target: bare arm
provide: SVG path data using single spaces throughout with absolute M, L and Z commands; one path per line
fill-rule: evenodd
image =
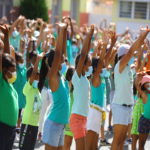
M 10 54 L 10 50 L 9 37 L 9 31 L 6 25 L 2 26 L 0 24 L 0 30 L 3 32 L 4 36 L 4 42 L 3 40 L 4 44 L 4 53 L 6 53 Z
M 106 55 L 105 60 L 105 64 L 108 65 L 110 61 L 109 61 L 111 58 L 112 51 L 115 44 L 117 40 L 117 36 L 115 32 L 112 32 L 111 35 L 111 44 Z
M 140 50 L 138 52 L 138 57 L 137 61 L 136 72 L 141 71 L 141 66 L 142 64 L 141 59 L 142 61 L 143 51 L 144 49 L 140 47 Z
M 62 23 L 60 24 L 59 25 L 59 30 L 60 28 L 59 35 L 57 41 L 55 53 L 54 59 L 52 65 L 50 75 L 51 73 L 51 77 L 56 76 L 59 70 L 59 67 L 61 63 L 63 51 L 63 46 L 64 42 L 67 42 L 65 41 L 64 41 L 64 37 L 66 34 L 67 25 L 63 23 Z
M 34 65 L 33 71 L 30 78 L 29 83 L 30 81 L 30 84 L 31 86 L 33 82 L 38 71 L 38 66 L 41 59 L 43 58 L 44 54 L 43 52 L 43 54 L 38 56 Z
M 80 58 L 76 69 L 77 73 L 79 77 L 81 76 L 84 64 L 88 53 L 90 49 L 90 45 L 92 37 L 94 31 L 94 27 L 92 24 L 90 31 L 87 35 L 85 41 L 84 39 L 83 48 L 82 49 Z
M 148 34 L 150 30 L 150 29 L 145 29 L 147 30 L 142 33 L 141 34 L 138 39 L 134 42 L 129 51 L 125 56 L 121 59 L 119 68 L 119 72 L 122 73 L 129 61 L 133 55 L 135 50 L 139 49 L 143 43 L 144 41 L 144 40 Z

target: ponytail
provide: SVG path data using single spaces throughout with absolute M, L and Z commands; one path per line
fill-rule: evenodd
M 45 83 L 46 77 L 48 72 L 48 68 L 46 63 L 45 62 L 47 57 L 45 55 L 43 59 L 42 58 L 42 63 L 40 71 L 39 82 L 38 87 L 40 92 L 41 92 Z

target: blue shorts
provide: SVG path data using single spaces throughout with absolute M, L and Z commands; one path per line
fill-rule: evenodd
M 42 140 L 43 142 L 44 143 L 54 147 L 60 147 L 64 145 L 64 131 L 65 125 L 56 123 L 48 119 L 45 121 L 44 127 Z
M 149 134 L 150 132 L 150 119 L 148 119 L 143 116 L 142 115 L 139 121 L 139 123 L 138 130 L 140 134 Z
M 132 112 L 133 108 L 131 106 L 130 108 L 128 107 L 123 106 L 118 104 L 114 104 L 113 102 L 112 106 L 112 110 L 113 124 L 116 125 L 116 124 L 121 125 L 128 125 L 132 123 Z

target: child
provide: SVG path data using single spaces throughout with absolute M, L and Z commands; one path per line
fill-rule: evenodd
M 90 87 L 89 82 L 86 76 L 85 75 L 88 70 L 88 69 L 91 64 L 90 57 L 89 59 L 88 52 L 89 52 L 91 39 L 94 31 L 94 26 L 91 26 L 90 32 L 88 33 L 86 38 L 84 42 L 83 48 L 81 52 L 82 53 L 78 55 L 75 62 L 75 70 L 74 74 L 72 78 L 72 83 L 74 87 L 73 95 L 74 97 L 74 102 L 72 108 L 72 112 L 70 120 L 70 125 L 72 132 L 73 132 L 76 143 L 76 149 L 79 150 L 85 150 L 85 144 L 86 128 L 86 124 L 89 106 L 89 97 Z
M 29 68 L 27 72 L 27 76 L 28 80 L 23 90 L 23 94 L 25 95 L 26 99 L 26 105 L 23 113 L 21 129 L 19 145 L 20 150 L 34 150 L 34 147 L 36 142 L 38 131 L 38 124 L 39 120 L 40 112 L 41 96 L 38 87 L 39 77 L 38 66 L 39 62 L 42 57 L 43 56 L 38 56 L 35 63 L 34 68 L 32 67 Z
M 4 49 L 3 47 L 1 51 L 0 49 L 0 96 L 1 94 L 0 103 L 0 150 L 12 150 L 13 144 L 15 138 L 17 119 L 18 121 L 18 109 L 19 111 L 18 102 L 18 95 L 12 84 L 13 83 L 15 82 L 16 78 L 16 63 L 15 61 L 10 54 L 10 49 L 8 37 L 8 28 L 5 26 L 0 26 L 0 30 L 3 32 L 4 36 Z M 0 48 L 1 50 L 1 46 Z
M 40 81 L 40 89 L 42 90 L 47 74 L 48 73 L 49 82 L 49 86 L 52 92 L 53 102 L 52 107 L 51 105 L 50 111 L 45 122 L 43 133 L 42 141 L 44 142 L 45 146 L 45 150 L 54 150 L 58 149 L 61 150 L 64 144 L 64 130 L 65 126 L 68 122 L 69 114 L 69 106 L 68 95 L 65 83 L 59 72 L 61 69 L 61 64 L 63 60 L 63 54 L 64 54 L 63 50 L 64 42 L 67 42 L 64 40 L 64 36 L 66 36 L 66 31 L 67 27 L 66 24 L 61 23 L 60 25 L 59 23 L 59 35 L 57 40 L 56 51 L 52 50 L 48 53 L 46 55 L 43 59 L 42 64 L 40 76 L 41 76 Z M 49 74 L 48 71 L 48 67 L 49 69 Z M 44 75 L 43 73 L 44 70 Z
M 69 90 L 68 88 L 69 91 L 68 91 L 70 103 L 70 114 L 71 114 L 73 102 L 74 101 L 73 94 L 73 87 L 72 82 L 71 82 L 74 71 L 74 68 L 70 68 L 72 67 L 68 68 L 67 72 L 66 73 L 66 81 L 69 87 L 68 86 Z M 70 150 L 71 148 L 71 146 L 73 138 L 73 134 L 70 128 L 70 124 L 67 124 L 65 128 L 65 136 L 64 145 L 63 149 L 66 150 Z
M 139 125 L 138 129 L 139 133 L 139 150 L 144 150 L 144 148 L 145 144 L 150 132 L 150 108 L 149 110 L 150 106 L 150 76 L 148 75 L 144 75 L 146 76 L 143 76 L 141 81 L 140 84 L 140 85 L 137 89 L 142 98 L 142 100 L 144 104 L 144 110 L 143 114 L 140 119 L 139 121 Z
M 103 63 L 100 59 L 101 57 L 97 58 L 93 58 L 92 61 L 93 73 L 91 77 L 91 103 L 88 116 L 87 127 L 88 132 L 87 133 L 87 150 L 96 150 L 97 148 L 98 143 L 98 139 L 100 131 L 102 116 L 102 112 L 104 109 L 106 105 L 106 102 L 104 96 L 106 87 L 104 79 L 101 78 L 100 75 L 101 72 L 103 67 Z
M 26 82 L 26 66 L 25 68 L 23 57 L 21 53 L 17 52 L 15 52 L 15 56 L 17 67 L 17 79 L 14 83 L 13 85 L 16 90 L 18 94 L 19 111 L 18 121 L 18 125 L 17 126 L 18 130 L 17 131 L 19 132 L 21 121 L 21 114 L 22 110 L 25 106 L 25 96 L 23 94 L 23 88 Z

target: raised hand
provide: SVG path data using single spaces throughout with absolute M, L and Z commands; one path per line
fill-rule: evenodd
M 118 37 L 116 34 L 116 32 L 110 32 L 111 44 L 114 45 L 115 45 L 116 42 Z
M 9 31 L 8 27 L 6 26 L 8 25 L 0 25 L 0 29 L 4 35 L 8 35 Z
M 141 31 L 150 32 L 150 29 L 147 24 L 146 28 L 142 28 L 140 29 Z

